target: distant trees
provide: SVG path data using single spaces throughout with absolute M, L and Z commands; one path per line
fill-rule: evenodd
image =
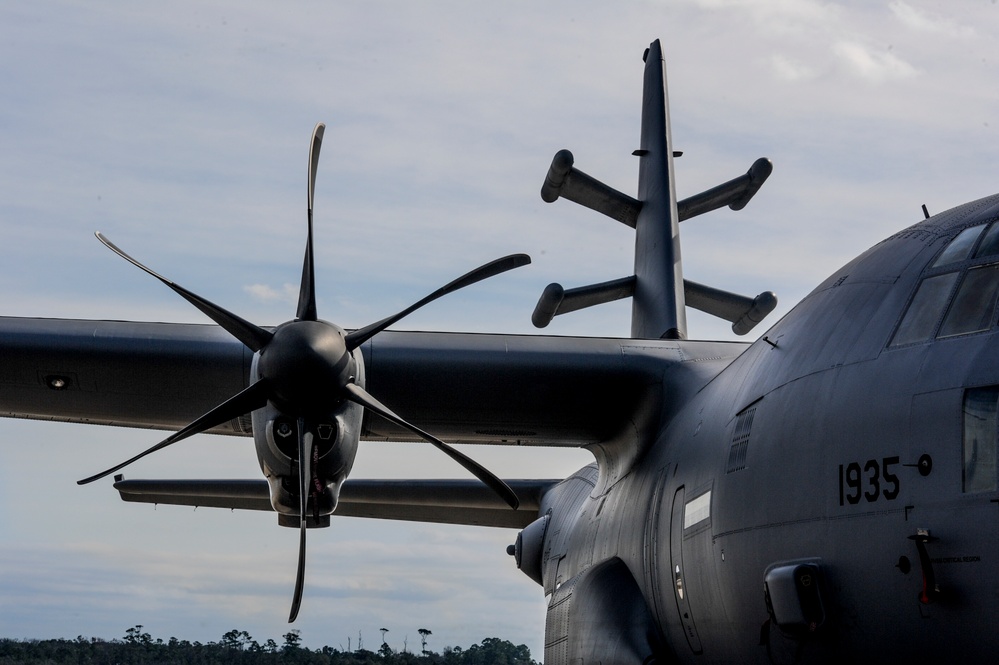
M 294 629 L 283 635 L 284 642 L 281 647 L 271 638 L 260 644 L 245 631 L 234 629 L 225 633 L 219 641 L 202 644 L 172 637 L 166 642 L 143 631 L 142 624 L 126 630 L 122 640 L 105 640 L 80 636 L 75 639 L 30 640 L 0 639 L 0 665 L 97 665 L 107 663 L 123 665 L 257 665 L 283 665 L 287 663 L 314 665 L 537 665 L 525 645 L 516 645 L 498 638 L 487 638 L 465 650 L 460 647 L 445 647 L 441 654 L 426 650 L 427 639 L 433 632 L 424 628 L 418 629 L 423 649 L 419 655 L 406 652 L 394 652 L 384 640 L 377 653 L 359 648 L 353 651 L 337 649 L 327 646 L 314 650 L 303 646 L 300 632 Z
M 292 653 L 299 649 L 301 646 L 301 642 L 300 631 L 293 629 L 284 635 L 283 636 L 285 640 L 282 650 L 285 654 Z
M 427 643 L 427 639 L 432 633 L 431 631 L 425 628 L 419 628 L 418 631 L 421 637 L 421 652 L 423 655 L 427 655 L 427 651 L 426 647 Z
M 142 631 L 143 625 L 137 625 L 126 630 L 124 641 L 129 644 L 139 644 L 145 646 L 147 646 L 152 643 L 152 639 L 149 633 L 143 633 Z
M 387 657 L 392 655 L 391 649 L 387 643 L 386 639 L 386 635 L 389 630 L 390 629 L 382 627 L 379 630 L 382 634 L 383 641 L 379 649 L 379 654 L 384 657 Z
M 223 647 L 231 650 L 240 651 L 247 649 L 251 642 L 251 636 L 245 631 L 241 631 L 234 629 L 224 634 L 220 643 Z

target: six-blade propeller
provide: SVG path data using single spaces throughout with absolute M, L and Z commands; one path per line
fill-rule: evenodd
M 308 232 L 296 318 L 271 331 L 260 327 L 189 291 L 140 263 L 97 232 L 98 239 L 118 255 L 162 282 L 205 314 L 259 356 L 257 380 L 247 388 L 157 444 L 126 461 L 78 482 L 82 485 L 104 477 L 150 454 L 179 441 L 271 404 L 286 415 L 297 420 L 298 430 L 297 454 L 300 530 L 299 556 L 294 595 L 289 620 L 294 621 L 299 611 L 304 585 L 308 499 L 314 488 L 313 468 L 318 456 L 314 433 L 318 422 L 327 417 L 344 399 L 352 402 L 408 430 L 434 445 L 478 478 L 515 510 L 519 504 L 517 497 L 507 484 L 476 462 L 437 438 L 405 420 L 381 403 L 354 381 L 352 354 L 362 344 L 412 312 L 441 297 L 482 280 L 531 262 L 525 254 L 511 255 L 486 264 L 453 281 L 397 314 L 348 333 L 338 327 L 317 319 L 313 241 L 313 213 L 316 174 L 325 125 L 319 122 L 314 130 L 310 149 L 308 179 Z

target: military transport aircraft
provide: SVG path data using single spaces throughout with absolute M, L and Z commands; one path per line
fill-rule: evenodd
M 0 318 L 2 415 L 173 430 L 161 443 L 81 483 L 112 474 L 132 461 L 202 431 L 252 436 L 264 480 L 115 480 L 125 501 L 276 511 L 279 524 L 300 529 L 300 555 L 290 620 L 299 612 L 304 584 L 307 528 L 329 526 L 331 514 L 521 529 L 509 552 L 548 597 L 544 658 L 547 665 L 575 663 L 992 662 L 999 651 L 999 537 L 997 295 L 999 291 L 999 195 L 958 206 L 895 234 L 832 275 L 754 344 L 687 340 L 685 309 L 688 305 L 729 320 L 736 333 L 747 333 L 775 307 L 773 293 L 741 297 L 683 279 L 678 223 L 725 205 L 740 210 L 771 173 L 769 160 L 757 160 L 746 174 L 693 197 L 677 200 L 662 50 L 657 41 L 645 53 L 638 197 L 624 195 L 576 169 L 569 151 L 557 152 L 541 190 L 545 201 L 568 198 L 636 229 L 635 274 L 594 286 L 545 288 L 533 318 L 543 328 L 554 316 L 623 297 L 633 298 L 631 339 L 410 332 L 385 330 L 425 303 L 530 261 L 523 255 L 509 256 L 472 271 L 396 315 L 351 332 L 318 318 L 314 277 L 312 209 L 323 124 L 313 134 L 308 173 L 308 234 L 296 318 L 275 328 L 259 327 L 155 273 L 98 234 L 106 246 L 160 280 L 206 314 L 218 325 Z M 467 468 L 477 479 L 437 481 L 347 480 L 359 440 L 426 440 Z M 502 480 L 444 443 L 585 447 L 597 461 L 563 480 Z

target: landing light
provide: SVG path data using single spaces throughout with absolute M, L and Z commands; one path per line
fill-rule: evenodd
M 48 387 L 53 390 L 64 390 L 68 388 L 70 384 L 70 380 L 68 377 L 56 375 L 45 376 L 45 382 Z

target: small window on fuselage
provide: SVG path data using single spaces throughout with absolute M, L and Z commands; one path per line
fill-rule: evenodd
M 967 390 L 964 397 L 963 416 L 963 492 L 970 493 L 993 491 L 997 490 L 997 402 L 999 402 L 999 387 L 992 386 Z

